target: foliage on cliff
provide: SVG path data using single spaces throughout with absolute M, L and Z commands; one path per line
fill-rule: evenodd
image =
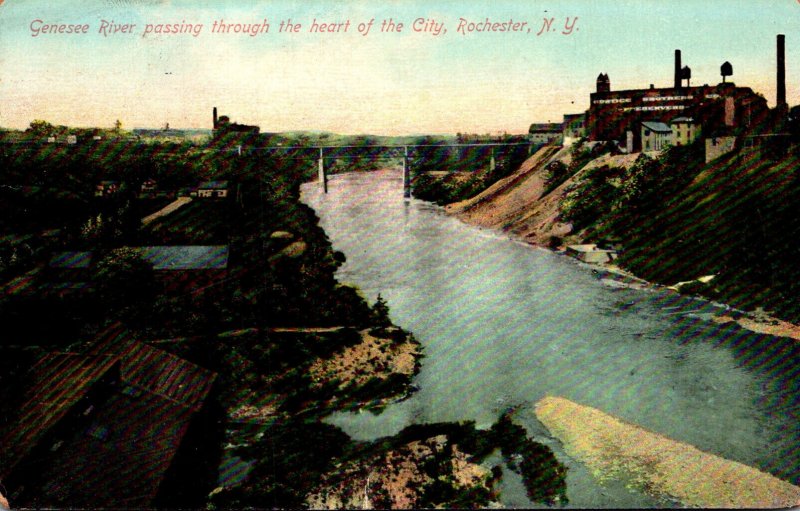
M 412 187 L 414 197 L 442 205 L 467 199 L 476 195 L 498 180 L 512 174 L 529 155 L 529 146 L 525 144 L 494 150 L 490 147 L 469 147 L 453 150 L 441 143 L 442 148 L 433 147 L 422 151 L 423 157 L 419 157 L 411 164 L 415 177 Z M 510 138 L 502 142 L 520 142 L 516 139 Z M 429 172 L 446 172 L 444 176 L 432 174 Z M 490 166 L 493 156 L 495 163 L 494 169 Z
M 584 174 L 562 203 L 562 215 L 589 241 L 617 239 L 624 248 L 618 261 L 620 265 L 649 280 L 667 284 L 695 279 L 704 275 L 717 275 L 711 283 L 692 290 L 747 310 L 763 307 L 788 320 L 800 322 L 800 303 L 796 299 L 800 290 L 800 267 L 796 264 L 800 253 L 800 176 L 796 171 L 800 162 L 800 146 L 778 147 L 769 144 L 740 150 L 705 164 L 702 140 L 689 146 L 671 148 L 654 160 L 643 155 L 628 171 L 604 167 L 592 169 Z

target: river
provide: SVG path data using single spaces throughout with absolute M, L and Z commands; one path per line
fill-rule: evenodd
M 800 397 L 800 351 L 793 341 L 752 333 L 733 324 L 718 325 L 710 319 L 727 311 L 723 306 L 681 296 L 663 289 L 623 287 L 613 276 L 559 254 L 525 245 L 504 235 L 472 227 L 444 214 L 441 208 L 419 200 L 402 200 L 402 175 L 395 171 L 332 175 L 327 196 L 315 182 L 302 186 L 302 200 L 315 210 L 334 247 L 348 257 L 336 276 L 342 282 L 357 285 L 372 303 L 380 292 L 389 305 L 393 322 L 413 333 L 425 348 L 422 369 L 415 381 L 419 389 L 411 398 L 388 407 L 382 414 L 340 412 L 327 419 L 355 438 L 366 440 L 394 434 L 411 423 L 469 420 L 488 428 L 508 406 L 520 407 L 515 417 L 535 440 L 546 443 L 569 468 L 567 482 L 570 507 L 645 507 L 671 505 L 614 482 L 600 485 L 584 466 L 569 457 L 534 416 L 533 403 L 547 395 L 561 396 L 598 409 L 700 449 L 759 468 L 796 484 L 800 481 L 800 436 L 796 422 Z M 507 476 L 501 502 L 508 507 L 531 507 L 518 480 Z

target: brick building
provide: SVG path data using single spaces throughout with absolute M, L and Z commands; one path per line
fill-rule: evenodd
M 681 51 L 676 49 L 674 82 L 673 87 L 640 89 L 612 91 L 609 75 L 601 73 L 597 79 L 595 92 L 590 95 L 590 107 L 587 119 L 587 130 L 590 140 L 613 140 L 634 152 L 643 150 L 642 122 L 661 123 L 669 126 L 679 119 L 691 119 L 691 134 L 687 133 L 690 125 L 680 126 L 686 134 L 681 140 L 694 139 L 700 131 L 709 136 L 718 136 L 757 133 L 771 130 L 772 118 L 765 98 L 748 87 L 737 87 L 734 83 L 724 82 L 714 85 L 690 86 L 691 71 L 687 66 L 681 67 Z M 782 38 L 778 38 L 779 56 L 781 51 Z

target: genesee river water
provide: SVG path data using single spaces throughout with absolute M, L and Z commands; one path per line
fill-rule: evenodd
M 325 196 L 316 182 L 302 186 L 302 200 L 315 210 L 335 249 L 348 257 L 336 277 L 361 289 L 372 303 L 379 293 L 388 301 L 393 322 L 413 333 L 425 348 L 421 371 L 414 382 L 420 388 L 410 399 L 389 406 L 383 413 L 337 413 L 327 419 L 356 439 L 366 440 L 391 435 L 412 423 L 471 420 L 486 428 L 509 406 L 519 406 L 515 419 L 537 440 L 548 445 L 569 468 L 567 483 L 570 507 L 644 507 L 670 505 L 627 487 L 622 481 L 599 484 L 584 466 L 569 457 L 535 417 L 532 405 L 546 395 L 561 396 L 598 409 L 700 449 L 759 468 L 796 484 L 800 481 L 800 434 L 796 423 L 799 401 L 800 353 L 794 341 L 749 332 L 733 324 L 717 325 L 710 318 L 727 312 L 723 306 L 681 296 L 663 289 L 623 287 L 611 276 L 562 255 L 528 246 L 500 234 L 475 228 L 445 215 L 438 206 L 414 199 L 402 200 L 402 175 L 395 171 L 335 175 Z M 518 477 L 506 471 L 501 502 L 507 507 L 531 507 Z

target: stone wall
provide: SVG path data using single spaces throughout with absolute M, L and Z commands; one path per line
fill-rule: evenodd
M 723 155 L 733 151 L 735 147 L 735 137 L 710 137 L 705 140 L 705 159 L 706 163 L 718 158 Z

